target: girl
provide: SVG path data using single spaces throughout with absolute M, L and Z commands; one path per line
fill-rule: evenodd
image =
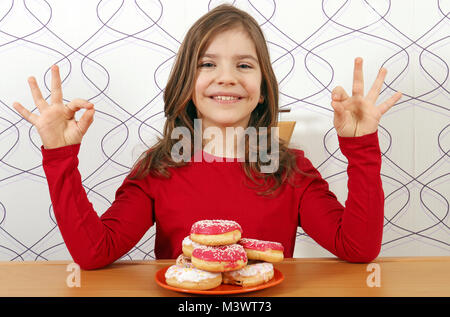
M 242 226 L 245 237 L 281 242 L 285 246 L 284 257 L 293 257 L 297 227 L 302 226 L 303 230 L 318 243 L 341 259 L 352 262 L 370 262 L 377 256 L 380 250 L 382 237 L 384 196 L 380 177 L 381 157 L 377 135 L 378 124 L 381 117 L 402 95 L 397 93 L 379 106 L 375 105 L 387 72 L 382 68 L 369 92 L 365 97 L 361 57 L 355 60 L 352 96 L 348 96 L 342 87 L 333 89 L 331 103 L 334 110 L 334 123 L 341 151 L 348 158 L 348 198 L 344 208 L 328 187 L 327 183 L 300 150 L 290 149 L 281 140 L 277 151 L 271 151 L 271 143 L 267 141 L 267 151 L 277 153 L 278 169 L 271 173 L 261 173 L 262 162 L 260 156 L 256 161 L 249 160 L 252 149 L 247 139 L 244 159 L 232 155 L 229 148 L 217 147 L 208 151 L 206 145 L 194 152 L 194 120 L 201 120 L 203 131 L 211 127 L 217 128 L 225 139 L 227 128 L 268 128 L 266 137 L 271 139 L 271 128 L 277 126 L 278 110 L 278 87 L 263 34 L 256 21 L 246 13 L 229 5 L 221 5 L 201 17 L 189 30 L 180 48 L 164 93 L 164 107 L 166 118 L 163 137 L 139 159 L 116 193 L 114 201 L 108 210 L 99 217 L 88 200 L 81 182 L 77 156 L 82 138 L 93 121 L 94 105 L 85 100 L 77 99 L 63 105 L 59 68 L 55 64 L 52 68 L 51 101 L 49 105 L 43 98 L 34 78 L 29 77 L 29 85 L 40 115 L 33 114 L 16 102 L 13 106 L 22 116 L 36 127 L 42 140 L 43 167 L 46 174 L 55 216 L 62 235 L 73 260 L 84 269 L 100 268 L 113 262 L 128 252 L 152 225 L 156 224 L 155 258 L 176 258 L 181 252 L 181 242 L 189 233 L 190 227 L 195 221 L 205 219 L 228 219 L 237 221 Z M 190 150 L 201 160 L 181 161 L 174 160 L 171 151 L 178 140 L 171 135 L 178 127 L 190 131 Z M 79 121 L 75 121 L 74 114 L 81 109 L 86 109 Z M 234 148 L 241 141 L 234 136 Z

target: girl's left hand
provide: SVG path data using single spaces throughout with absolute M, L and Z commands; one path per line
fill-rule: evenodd
M 387 71 L 385 68 L 381 68 L 376 79 L 367 95 L 364 97 L 364 83 L 362 65 L 362 58 L 355 58 L 354 73 L 352 92 L 352 96 L 350 98 L 343 88 L 339 86 L 333 89 L 332 94 L 332 100 L 331 104 L 334 110 L 334 126 L 339 136 L 344 137 L 355 137 L 373 133 L 377 131 L 379 122 L 383 114 L 386 112 L 401 98 L 402 94 L 398 92 L 378 106 L 375 105 L 376 101 L 379 96 Z

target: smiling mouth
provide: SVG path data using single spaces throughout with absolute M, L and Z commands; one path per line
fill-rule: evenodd
M 222 103 L 233 103 L 238 101 L 243 98 L 242 97 L 234 96 L 211 96 L 210 98 L 217 102 Z

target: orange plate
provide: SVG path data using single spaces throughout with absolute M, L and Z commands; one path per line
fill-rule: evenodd
M 165 282 L 165 273 L 170 266 L 165 268 L 158 270 L 155 276 L 156 283 L 162 287 L 171 290 L 179 292 L 195 294 L 219 295 L 234 294 L 245 293 L 259 290 L 267 288 L 272 287 L 281 283 L 284 279 L 283 274 L 278 270 L 274 267 L 274 277 L 267 282 L 256 286 L 250 287 L 244 287 L 236 285 L 222 284 L 215 288 L 208 290 L 199 290 L 185 289 L 173 287 L 169 285 Z

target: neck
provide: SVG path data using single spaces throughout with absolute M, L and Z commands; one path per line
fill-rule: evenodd
M 225 128 L 211 127 L 203 130 L 203 151 L 215 156 L 222 157 L 235 158 L 244 157 L 244 148 L 240 142 L 244 142 L 243 133 L 239 133 L 240 130 L 244 131 L 244 128 L 235 128 L 231 127 Z
M 202 137 L 202 148 L 205 152 L 218 157 L 238 158 L 245 157 L 245 137 L 248 120 L 243 125 L 243 121 L 235 126 L 228 126 L 217 124 L 213 124 L 200 120 L 196 123 L 201 125 Z

